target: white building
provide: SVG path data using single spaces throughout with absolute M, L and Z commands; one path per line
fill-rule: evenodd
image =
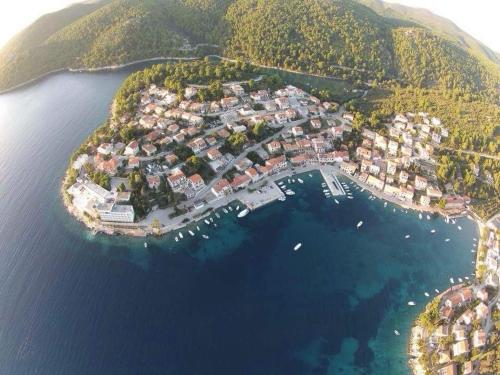
M 112 203 L 102 203 L 97 206 L 96 209 L 98 213 L 101 220 L 104 221 L 117 222 L 130 223 L 134 223 L 134 211 L 133 206 L 129 205 L 119 205 Z

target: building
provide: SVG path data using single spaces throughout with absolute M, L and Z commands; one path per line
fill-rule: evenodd
M 191 175 L 188 179 L 189 186 L 195 191 L 198 191 L 205 187 L 205 183 L 202 177 L 198 174 Z
M 113 151 L 113 145 L 109 143 L 103 143 L 97 148 L 97 152 L 103 155 L 108 155 L 112 153 Z
M 320 118 L 313 118 L 310 120 L 310 124 L 313 129 L 320 129 L 322 125 L 321 122 Z
M 372 154 L 371 150 L 367 149 L 363 147 L 357 147 L 356 152 L 356 156 L 359 158 L 367 159 L 371 159 Z
M 234 84 L 230 86 L 231 91 L 237 96 L 241 96 L 244 95 L 245 92 L 243 88 L 240 84 Z
M 287 163 L 286 159 L 284 155 L 270 159 L 265 162 L 265 165 L 271 169 L 271 173 L 277 173 L 287 167 Z
M 159 176 L 155 175 L 147 175 L 146 178 L 146 180 L 150 189 L 158 189 L 161 181 Z
M 188 86 L 185 90 L 184 95 L 186 99 L 190 99 L 196 95 L 198 90 L 197 89 L 197 88 L 190 86 Z
M 375 177 L 371 175 L 367 177 L 366 184 L 369 186 L 371 186 L 380 190 L 383 190 L 384 188 L 384 181 Z
M 399 183 L 402 184 L 406 184 L 408 180 L 409 176 L 409 175 L 406 171 L 402 170 L 401 170 L 399 174 Z
M 147 156 L 151 156 L 155 154 L 157 151 L 157 147 L 151 144 L 146 144 L 142 146 L 142 150 L 144 151 Z
M 437 370 L 437 375 L 456 375 L 458 374 L 457 370 L 457 366 L 455 363 L 451 363 Z
M 222 153 L 216 148 L 212 148 L 207 151 L 207 157 L 211 160 L 213 161 L 221 158 L 222 157 Z
M 251 179 L 247 174 L 239 174 L 234 177 L 231 183 L 231 186 L 234 191 L 245 188 L 249 185 L 252 180 Z
M 454 357 L 459 356 L 463 354 L 465 354 L 469 352 L 469 343 L 467 340 L 464 340 L 457 342 L 452 345 L 452 349 L 453 355 Z
M 458 306 L 462 306 L 469 303 L 471 301 L 472 297 L 472 291 L 470 287 L 468 288 L 464 288 L 457 291 L 447 296 L 445 300 L 445 306 L 447 306 L 451 308 L 454 308 Z
M 281 151 L 281 143 L 277 141 L 272 141 L 267 144 L 267 148 L 270 153 L 276 153 L 280 151 Z
M 275 102 L 279 109 L 283 110 L 289 108 L 290 104 L 289 105 L 289 101 L 287 97 L 279 97 L 275 99 Z
M 473 347 L 476 348 L 482 347 L 487 344 L 486 343 L 487 338 L 486 333 L 483 329 L 479 329 L 475 331 L 474 330 L 472 342 L 473 342 Z
M 167 177 L 167 182 L 174 192 L 183 192 L 186 188 L 188 184 L 187 178 L 181 170 L 178 170 L 173 174 Z
M 418 190 L 426 190 L 427 186 L 427 179 L 423 177 L 416 175 L 415 178 L 415 189 Z
M 222 198 L 232 193 L 232 188 L 227 179 L 220 179 L 215 183 L 211 189 L 212 193 L 218 198 Z
M 252 167 L 249 168 L 245 170 L 245 172 L 246 175 L 251 178 L 252 182 L 256 182 L 259 178 L 259 175 L 256 169 Z
M 196 154 L 197 154 L 202 151 L 207 147 L 207 145 L 203 138 L 196 138 L 187 144 L 188 147 Z
M 134 211 L 133 206 L 129 205 L 120 205 L 113 203 L 101 203 L 95 208 L 101 220 L 107 222 L 111 222 L 134 223 Z
M 341 162 L 340 167 L 341 170 L 348 174 L 353 175 L 356 171 L 358 167 L 358 166 L 356 163 L 352 162 Z

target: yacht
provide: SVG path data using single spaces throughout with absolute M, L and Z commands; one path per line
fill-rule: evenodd
M 206 219 L 204 219 L 204 222 L 208 225 L 211 223 Z
M 437 231 L 434 229 L 433 229 L 429 232 L 433 234 Z
M 409 239 L 410 238 L 410 234 L 406 234 L 405 237 L 405 239 Z
M 458 280 L 461 284 L 463 281 L 463 279 L 459 277 Z
M 188 229 L 188 233 L 192 236 L 196 235 L 195 234 L 193 231 L 189 230 Z
M 312 178 L 313 177 L 312 174 L 308 174 L 310 175 L 308 176 Z
M 183 235 L 182 232 L 179 232 L 178 235 L 180 239 L 183 239 Z
M 330 191 L 327 189 L 323 189 L 323 190 L 324 193 L 328 193 Z
M 212 217 L 209 217 L 210 224 L 211 223 L 215 222 L 214 221 Z
M 304 182 L 302 179 L 298 178 L 297 181 L 301 184 L 305 183 Z
M 359 228 L 363 225 L 363 221 L 359 221 L 357 224 L 357 228 Z
M 293 249 L 295 251 L 299 250 L 301 248 L 302 244 L 300 243 L 299 243 L 295 245 Z
M 219 213 L 215 212 L 215 216 L 220 219 L 220 217 L 221 217 Z
M 447 238 L 446 237 L 445 242 L 449 242 L 450 240 L 451 239 Z
M 427 297 L 429 297 L 430 296 L 428 292 L 426 292 L 423 294 Z
M 414 306 L 417 304 L 413 301 L 409 301 L 408 304 L 410 306 Z
M 295 195 L 295 192 L 289 189 L 285 191 L 285 194 L 290 196 Z
M 248 208 L 245 208 L 245 209 L 240 212 L 239 212 L 237 216 L 240 218 L 244 217 L 250 212 Z
M 387 202 L 384 202 L 384 207 L 387 207 Z
M 355 198 L 351 195 L 352 196 L 347 196 L 348 199 L 353 199 Z

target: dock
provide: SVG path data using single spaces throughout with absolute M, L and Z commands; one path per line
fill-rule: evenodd
M 334 196 L 339 196 L 346 195 L 346 193 L 338 179 L 337 176 L 334 171 L 328 171 L 324 169 L 326 168 L 320 168 L 320 171 L 324 180 L 328 187 L 333 197 Z

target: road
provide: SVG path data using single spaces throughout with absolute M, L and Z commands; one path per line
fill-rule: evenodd
M 498 161 L 500 161 L 500 156 L 497 156 L 484 153 L 466 150 L 460 150 L 445 146 L 439 146 L 439 149 L 460 153 L 487 158 Z

